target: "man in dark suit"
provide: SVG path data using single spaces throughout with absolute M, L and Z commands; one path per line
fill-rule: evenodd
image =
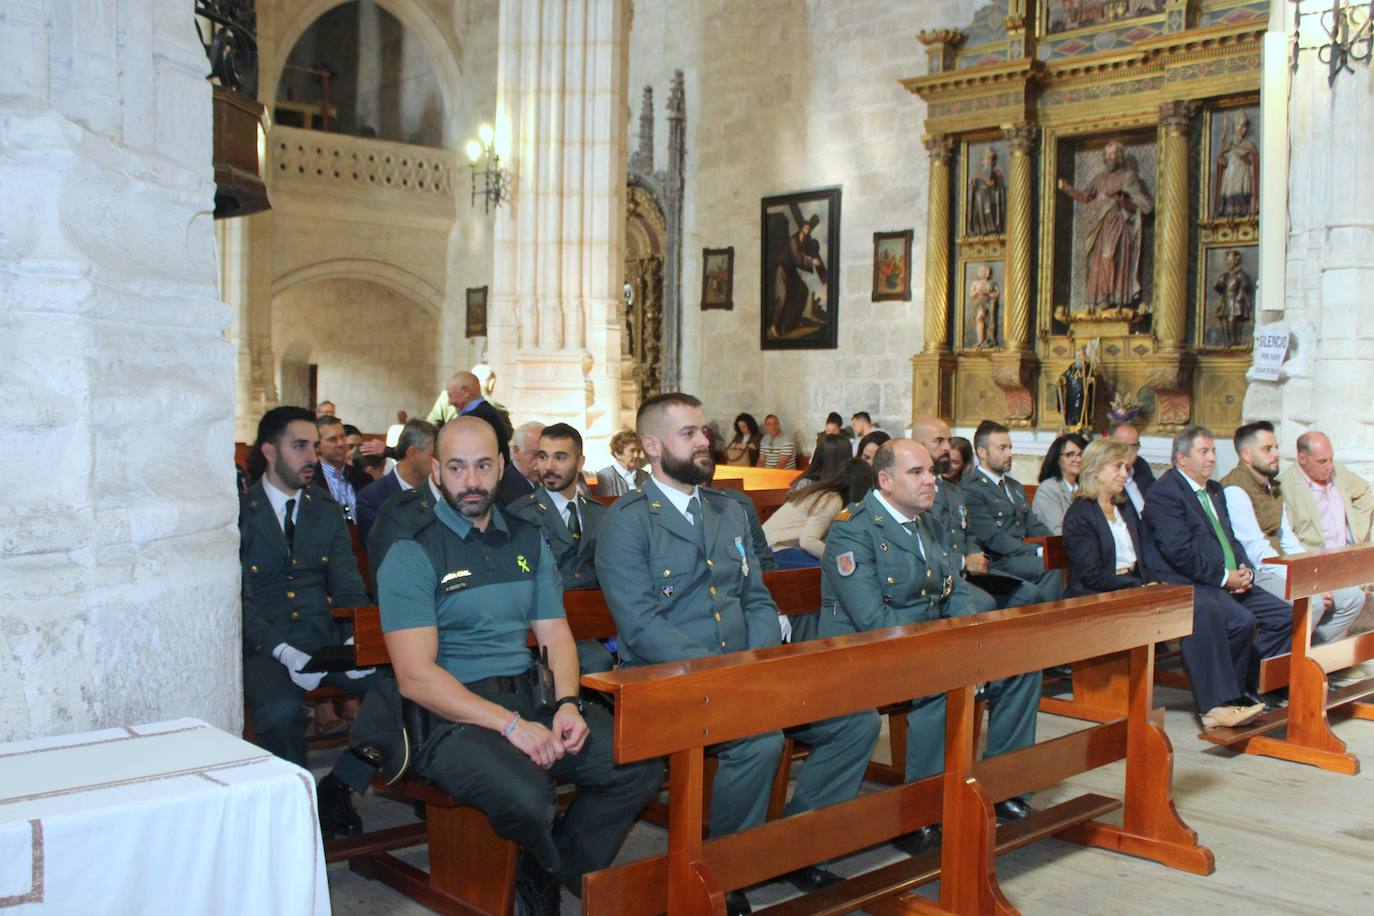
M 1138 514 L 1143 511 L 1145 496 L 1155 479 L 1153 472 L 1148 462 L 1139 455 L 1140 434 L 1138 429 L 1129 421 L 1115 421 L 1108 427 L 1108 437 L 1131 447 L 1135 453 L 1134 461 L 1129 471 L 1125 492 Z
M 496 491 L 495 498 L 499 505 L 506 505 L 533 492 L 534 486 L 523 477 L 512 461 L 510 442 L 512 431 L 505 416 L 486 400 L 479 379 L 471 371 L 461 371 L 454 374 L 447 383 L 448 404 L 437 402 L 428 419 L 437 426 L 457 416 L 474 416 L 487 422 L 496 432 L 498 448 L 502 456 L 505 469 Z
M 325 674 L 301 672 L 316 650 L 345 643 L 346 636 L 331 614 L 331 608 L 361 607 L 370 603 L 355 564 L 341 508 L 326 494 L 311 486 L 319 435 L 313 414 L 302 407 L 277 407 L 262 416 L 255 446 L 267 464 L 263 475 L 240 500 L 240 521 L 243 604 L 243 693 L 257 742 L 265 749 L 300 766 L 306 767 L 305 708 L 302 695 L 323 683 L 362 696 L 376 679 L 372 669 Z M 349 798 L 349 787 L 364 792 L 373 773 L 372 767 L 351 753 L 343 753 L 319 787 L 320 824 L 326 836 L 360 832 L 361 824 Z
M 1258 669 L 1255 658 L 1281 654 L 1290 643 L 1293 610 L 1289 604 L 1253 586 L 1253 565 L 1233 533 L 1222 487 L 1209 479 L 1217 461 L 1213 436 L 1205 427 L 1190 426 L 1174 438 L 1171 468 L 1151 486 L 1142 520 L 1141 538 L 1145 564 L 1160 581 L 1194 586 L 1194 630 L 1180 642 L 1204 728 L 1229 725 L 1264 702 L 1247 689 Z
M 366 544 L 370 530 L 382 503 L 394 493 L 420 487 L 431 474 L 433 466 L 433 448 L 437 429 L 425 420 L 413 419 L 405 424 L 395 446 L 396 463 L 391 472 L 363 488 L 357 495 L 357 520 L 361 544 Z
M 974 444 L 980 465 L 968 475 L 961 489 L 967 505 L 970 528 L 987 555 L 990 573 L 1016 578 L 1035 587 L 1035 603 L 1059 600 L 1063 595 L 1063 578 L 1059 570 L 1045 570 L 1039 545 L 1025 543 L 1026 537 L 1048 537 L 1054 534 L 1032 513 L 1022 485 L 1010 476 L 1013 450 L 1008 428 L 987 419 L 975 431 Z
M 365 486 L 373 482 L 365 472 L 355 470 L 348 461 L 349 448 L 344 423 L 336 417 L 326 416 L 316 419 L 318 438 L 318 459 L 314 466 L 313 484 L 323 490 L 344 509 L 347 520 L 356 521 L 356 508 L 357 492 Z

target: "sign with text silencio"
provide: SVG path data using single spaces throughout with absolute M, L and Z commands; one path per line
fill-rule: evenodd
M 1254 341 L 1252 369 L 1249 374 L 1252 380 L 1279 381 L 1280 369 L 1285 359 L 1291 334 L 1288 330 L 1268 329 L 1257 329 L 1253 336 Z

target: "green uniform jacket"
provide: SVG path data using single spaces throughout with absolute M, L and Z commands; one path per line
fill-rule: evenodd
M 350 539 L 341 508 L 328 495 L 313 487 L 303 487 L 297 511 L 293 553 L 288 551 L 283 531 L 260 480 L 240 499 L 240 522 L 243 595 L 243 634 L 245 654 L 269 654 L 281 642 L 308 653 L 323 646 L 341 644 L 344 638 L 331 612 L 331 606 L 346 608 L 370 605 L 353 556 Z
M 765 570 L 777 570 L 777 564 L 753 501 L 744 491 L 725 488 L 718 489 L 712 488 L 712 492 L 718 493 L 740 504 L 745 512 L 749 525 L 754 549 L 761 568 Z
M 418 530 L 424 521 L 433 516 L 435 504 L 437 500 L 430 485 L 427 481 L 422 487 L 391 494 L 379 507 L 368 536 L 366 546 L 370 576 L 374 589 L 378 588 L 378 578 L 381 566 L 389 549 L 401 534 Z
M 861 502 L 838 513 L 828 535 L 822 562 L 822 611 L 818 635 L 826 637 L 917 623 L 942 618 L 975 614 L 972 598 L 960 574 L 959 557 L 932 531 L 925 516 L 917 521 L 923 557 L 907 530 L 880 504 L 873 490 Z
M 599 587 L 595 565 L 598 534 L 607 511 L 606 507 L 594 500 L 578 495 L 576 501 L 582 523 L 581 536 L 575 540 L 545 487 L 541 486 L 528 496 L 518 499 L 505 508 L 506 513 L 542 528 L 552 550 L 565 590 Z
M 983 552 L 983 548 L 972 531 L 968 508 L 959 484 L 940 480 L 937 484 L 935 501 L 925 520 L 928 527 L 935 529 L 956 557 L 962 557 L 972 553 Z
M 1029 581 L 1036 581 L 1045 572 L 1035 545 L 1024 543 L 1024 537 L 1050 537 L 1054 533 L 1032 513 L 1021 484 L 1007 475 L 1004 480 L 1013 495 L 1012 499 L 980 470 L 976 469 L 970 473 L 962 492 L 967 504 L 971 529 L 988 556 L 990 571 Z
M 706 552 L 702 552 L 694 526 L 666 497 L 655 480 L 649 480 L 642 490 L 622 496 L 611 506 L 602 525 L 596 559 L 598 579 L 617 625 L 621 661 L 627 665 L 652 664 L 779 645 L 782 641 L 777 607 L 765 586 L 744 510 L 738 503 L 717 491 L 700 487 Z

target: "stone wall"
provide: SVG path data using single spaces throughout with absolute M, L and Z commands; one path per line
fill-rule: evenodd
M 339 417 L 367 432 L 384 432 L 395 420 L 396 410 L 403 408 L 416 418 L 426 415 L 437 392 L 434 386 L 436 342 L 432 333 L 434 314 L 419 305 L 371 281 L 334 279 L 297 285 L 272 299 L 272 350 L 281 357 L 277 386 L 284 403 L 306 403 L 301 378 L 308 363 L 318 365 L 317 391 L 319 398 L 334 401 Z
M 78 5 L 11 0 L 0 7 L 0 189 L 7 206 L 0 245 L 0 421 L 4 434 L 6 498 L 0 504 L 0 741 L 194 715 L 231 731 L 242 725 L 236 513 L 232 467 L 233 352 L 223 333 L 230 315 L 217 297 L 212 226 L 211 91 L 189 7 L 175 2 L 101 0 Z
M 856 0 L 828 3 L 787 0 L 741 3 L 724 0 L 688 0 L 684 2 L 636 2 L 630 41 L 630 95 L 634 99 L 646 84 L 663 100 L 674 69 L 684 70 L 687 96 L 686 191 L 683 253 L 683 387 L 702 396 L 709 415 L 728 421 L 738 412 L 778 413 L 785 427 L 801 431 L 808 446 L 829 411 L 869 410 L 885 428 L 900 430 L 910 421 L 911 356 L 921 348 L 924 291 L 917 273 L 911 302 L 870 302 L 873 232 L 915 228 L 914 265 L 923 265 L 927 159 L 920 142 L 925 105 L 900 87 L 898 80 L 926 72 L 918 30 L 967 23 L 979 2 L 936 0 L 915 5 Z M 760 200 L 765 196 L 828 186 L 842 187 L 839 348 L 832 351 L 760 351 Z M 735 247 L 734 312 L 700 311 L 702 247 Z

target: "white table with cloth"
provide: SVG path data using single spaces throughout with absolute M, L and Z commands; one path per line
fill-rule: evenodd
M 0 744 L 0 916 L 15 914 L 226 914 L 330 914 L 330 903 L 312 779 L 308 772 L 194 718 L 159 723 Z

